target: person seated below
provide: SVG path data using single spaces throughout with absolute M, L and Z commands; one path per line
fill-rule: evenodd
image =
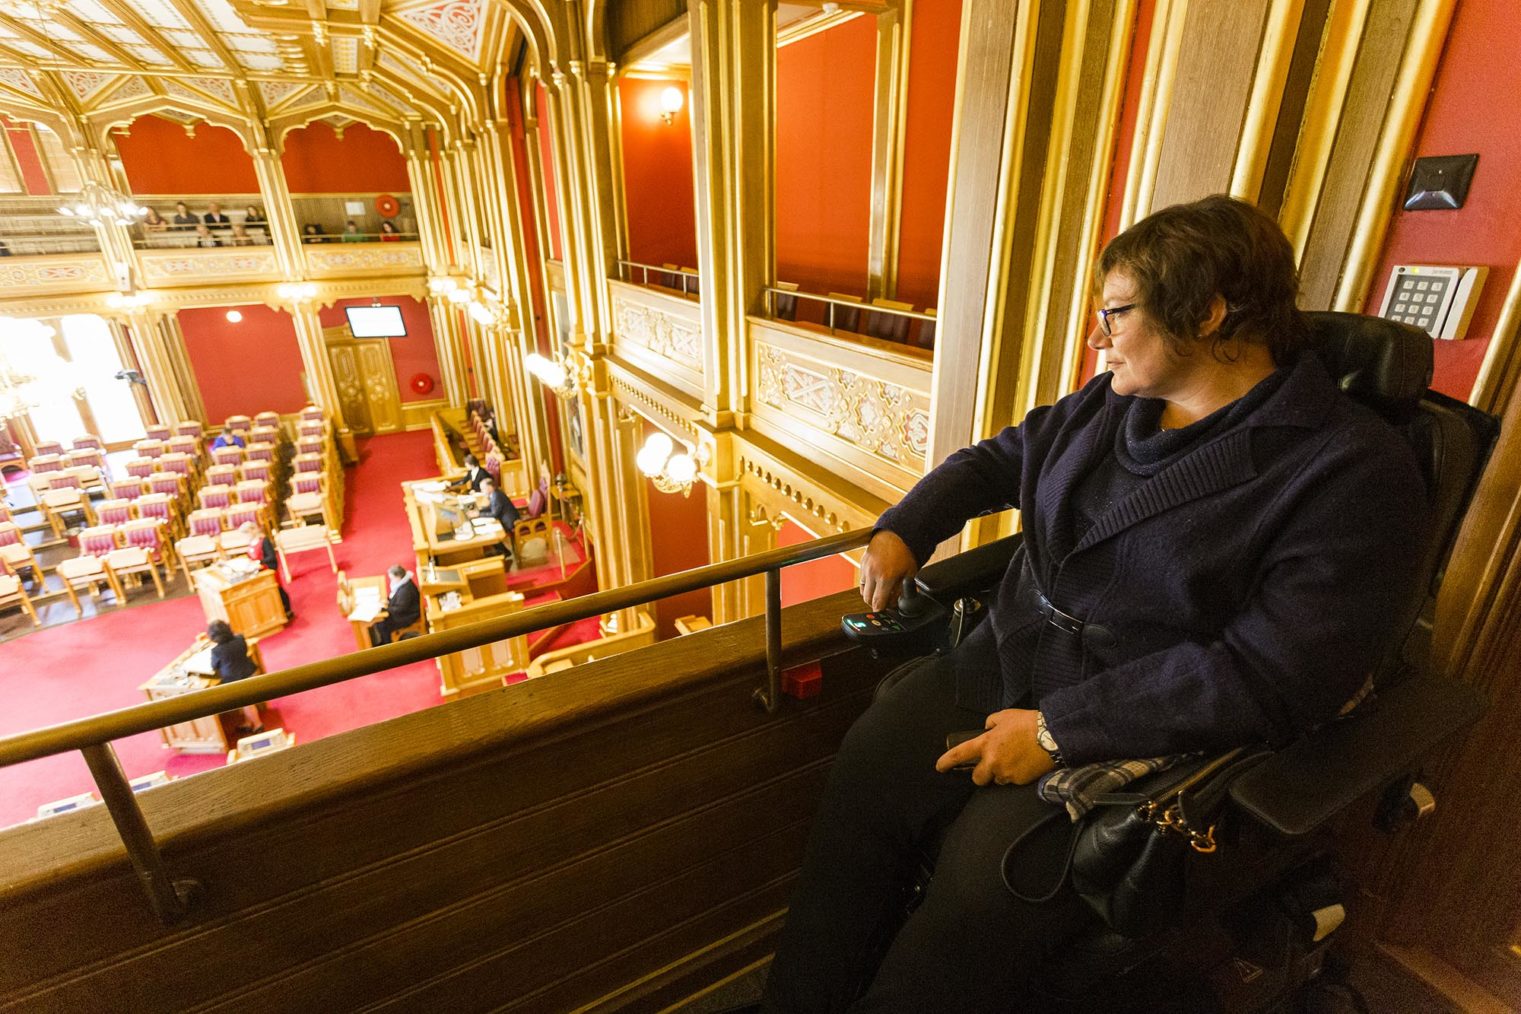
M 184 201 L 176 202 L 176 211 L 171 220 L 172 226 L 176 231 L 193 231 L 200 222 L 199 218 L 190 212 L 187 205 Z
M 213 620 L 207 627 L 207 637 L 212 643 L 210 662 L 211 668 L 222 684 L 243 680 L 257 673 L 257 668 L 249 656 L 246 639 L 241 635 L 234 633 L 227 622 L 222 620 Z M 256 707 L 248 706 L 239 711 L 223 713 L 230 719 L 242 718 L 242 723 L 235 727 L 238 735 L 250 735 L 263 731 Z
M 384 615 L 378 619 L 369 628 L 371 643 L 376 646 L 391 643 L 393 634 L 410 627 L 417 622 L 421 614 L 419 589 L 406 569 L 399 564 L 389 567 L 388 580 L 390 591 Z
M 1070 834 L 1025 835 L 1061 805 L 1060 787 L 1036 784 L 1052 770 L 1290 741 L 1331 720 L 1356 695 L 1386 650 L 1426 535 L 1427 493 L 1410 445 L 1375 413 L 1343 394 L 1311 347 L 1310 326 L 1299 310 L 1294 250 L 1273 218 L 1244 202 L 1223 195 L 1160 210 L 1109 241 L 1097 261 L 1098 318 L 1087 345 L 1105 354 L 1106 369 L 1073 394 L 1027 413 L 1018 424 L 949 456 L 880 517 L 861 563 L 861 594 L 872 611 L 888 607 L 939 545 L 972 518 L 1011 506 L 1021 509 L 1022 547 L 1007 568 L 988 617 L 948 653 L 924 657 L 877 697 L 848 732 L 833 762 L 770 973 L 763 1011 L 1037 1010 L 1040 967 L 1098 920 L 1068 880 L 1041 901 L 1022 901 L 1005 886 L 1005 858 L 1020 841 L 1014 876 L 1042 883 L 1066 861 Z M 933 878 L 905 922 L 903 901 L 922 849 L 936 849 Z
M 494 518 L 502 525 L 504 532 L 504 539 L 500 548 L 490 547 L 493 556 L 499 553 L 510 558 L 514 556 L 511 546 L 514 526 L 520 518 L 520 513 L 506 493 L 498 488 L 496 482 L 489 476 L 481 482 L 479 493 L 485 498 L 486 502 L 480 511 L 480 516 Z
M 203 247 L 209 248 L 222 246 L 220 240 L 212 234 L 208 226 L 203 223 L 199 223 L 194 227 L 196 234 L 196 246 Z
M 342 242 L 362 242 L 366 241 L 365 235 L 361 233 L 356 223 L 352 220 L 348 220 L 345 224 L 344 231 L 342 237 Z
M 491 481 L 490 473 L 483 468 L 473 454 L 466 454 L 464 458 L 465 470 L 465 475 L 454 483 L 454 487 L 461 490 L 467 488 L 472 492 L 481 492 L 483 482 Z
M 222 430 L 214 440 L 212 444 L 212 450 L 228 446 L 247 447 L 243 437 L 232 430 L 230 426 L 224 426 Z

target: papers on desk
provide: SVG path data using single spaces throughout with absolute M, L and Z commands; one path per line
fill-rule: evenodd
M 501 536 L 505 534 L 501 523 L 494 518 L 475 518 L 470 523 L 473 533 L 477 537 L 491 535 Z
M 368 623 L 373 621 L 385 607 L 378 588 L 366 586 L 355 589 L 354 594 L 354 606 L 347 617 L 354 622 Z
M 215 675 L 215 670 L 211 662 L 211 655 L 213 646 L 209 645 L 202 650 L 197 652 L 184 662 L 183 669 L 188 673 L 211 676 Z

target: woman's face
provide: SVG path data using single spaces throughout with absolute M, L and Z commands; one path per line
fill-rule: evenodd
M 1095 326 L 1088 339 L 1088 347 L 1106 352 L 1106 365 L 1112 376 L 1111 387 L 1117 394 L 1174 400 L 1191 386 L 1202 360 L 1210 360 L 1208 356 L 1179 357 L 1175 354 L 1142 307 L 1136 306 L 1110 317 L 1110 335 L 1105 335 L 1101 327 Z M 1115 308 L 1137 303 L 1138 295 L 1135 284 L 1127 274 L 1117 269 L 1104 278 L 1100 307 Z

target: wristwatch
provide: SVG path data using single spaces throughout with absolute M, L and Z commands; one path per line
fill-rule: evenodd
M 1049 730 L 1043 713 L 1037 712 L 1036 727 L 1035 733 L 1038 745 L 1047 752 L 1054 766 L 1059 768 L 1064 766 L 1064 761 L 1059 747 Z

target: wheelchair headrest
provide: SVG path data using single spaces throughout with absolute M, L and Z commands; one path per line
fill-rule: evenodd
M 1396 422 L 1409 418 L 1430 384 L 1433 368 L 1433 340 L 1427 332 L 1413 326 L 1381 318 L 1343 312 L 1317 311 L 1305 313 L 1311 332 L 1311 348 L 1318 354 L 1331 376 L 1342 391 Z

